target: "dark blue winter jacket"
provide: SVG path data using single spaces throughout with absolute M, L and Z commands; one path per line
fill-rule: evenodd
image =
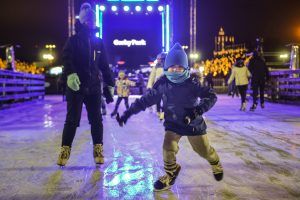
M 153 88 L 148 90 L 145 95 L 138 99 L 133 103 L 131 105 L 128 111 L 129 115 L 136 114 L 145 109 L 155 104 L 162 99 L 163 101 L 163 110 L 165 114 L 165 123 L 164 121 L 165 130 L 173 131 L 180 135 L 186 135 L 190 136 L 195 135 L 202 135 L 206 133 L 206 129 L 207 127 L 202 115 L 198 115 L 189 125 L 184 124 L 184 119 L 187 115 L 186 108 L 194 108 L 198 106 L 202 113 L 207 112 L 216 103 L 217 99 L 216 95 L 211 88 L 207 87 L 202 87 L 199 82 L 197 77 L 191 77 L 184 82 L 179 84 L 172 83 L 165 77 L 167 76 L 163 76 L 154 84 Z

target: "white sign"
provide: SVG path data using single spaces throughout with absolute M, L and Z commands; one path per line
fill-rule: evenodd
M 127 39 L 121 40 L 115 39 L 113 42 L 114 45 L 117 46 L 125 46 L 129 47 L 134 46 L 146 46 L 146 41 L 144 39 L 138 40 L 133 39 L 131 40 L 125 40 Z

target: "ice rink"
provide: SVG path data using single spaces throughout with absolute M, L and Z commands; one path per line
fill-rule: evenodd
M 66 167 L 62 169 L 57 166 L 56 162 L 59 150 L 66 109 L 66 103 L 62 101 L 61 96 L 46 96 L 45 101 L 35 101 L 17 104 L 0 110 L 0 199 L 6 200 L 11 199 L 128 199 L 184 199 L 188 200 L 199 199 L 243 199 L 247 200 L 270 199 L 300 199 L 300 106 L 277 104 L 267 102 L 264 111 L 259 106 L 255 112 L 248 111 L 244 112 L 239 111 L 240 100 L 223 95 L 219 95 L 217 104 L 205 116 L 208 127 L 208 132 L 211 143 L 220 155 L 224 170 L 224 179 L 220 183 L 214 180 L 210 166 L 206 161 L 193 152 L 191 147 L 186 138 L 182 138 L 180 142 L 180 148 L 177 159 L 183 168 L 171 190 L 157 193 L 153 192 L 153 182 L 163 173 L 162 148 L 164 129 L 155 112 L 146 111 L 132 117 L 123 128 L 119 127 L 115 120 L 108 115 L 104 117 L 104 144 L 105 164 L 96 168 L 93 159 L 91 137 L 85 109 L 82 116 L 81 125 L 78 129 L 73 145 L 70 159 Z M 108 105 L 108 114 L 112 111 L 114 105 Z M 122 101 L 120 110 L 125 109 Z

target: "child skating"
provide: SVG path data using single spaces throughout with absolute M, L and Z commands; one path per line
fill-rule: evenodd
M 119 106 L 122 100 L 123 98 L 124 100 L 124 101 L 126 109 L 130 108 L 129 107 L 128 100 L 128 98 L 130 94 L 130 86 L 135 86 L 135 82 L 131 81 L 126 77 L 125 72 L 121 71 L 120 71 L 118 75 L 118 80 L 116 81 L 117 93 L 118 97 L 114 110 L 111 114 L 111 117 L 114 117 L 117 113 Z
M 123 113 L 121 117 L 116 116 L 120 126 L 123 126 L 131 116 L 138 113 L 155 104 L 161 99 L 163 100 L 163 110 L 165 113 L 165 122 L 164 120 L 165 133 L 163 145 L 163 155 L 165 175 L 161 176 L 154 184 L 154 190 L 159 191 L 169 189 L 174 183 L 182 167 L 176 161 L 176 155 L 179 150 L 178 143 L 182 136 L 187 136 L 190 143 L 194 151 L 204 158 L 210 163 L 214 177 L 218 181 L 222 180 L 223 176 L 223 169 L 218 155 L 214 148 L 210 146 L 208 138 L 206 134 L 206 124 L 201 115 L 213 107 L 217 100 L 216 94 L 208 87 L 202 87 L 197 77 L 191 77 L 187 56 L 181 46 L 177 43 L 169 52 L 166 58 L 164 66 L 164 75 L 154 85 L 152 89 L 148 90 L 146 94 L 131 104 L 130 108 Z M 199 97 L 202 100 L 198 101 Z

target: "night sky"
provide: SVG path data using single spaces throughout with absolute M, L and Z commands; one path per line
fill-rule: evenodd
M 269 51 L 277 51 L 286 48 L 284 45 L 292 42 L 296 42 L 300 43 L 300 0 L 198 0 L 197 19 L 198 17 L 198 47 L 204 58 L 209 58 L 214 47 L 214 37 L 217 33 L 220 27 L 223 26 L 226 33 L 235 36 L 237 43 L 246 43 L 251 49 L 254 44 L 255 38 L 259 36 L 264 37 L 265 43 L 265 49 Z M 28 61 L 36 60 L 39 50 L 47 43 L 54 43 L 58 46 L 57 51 L 60 52 L 67 37 L 68 32 L 67 15 L 67 0 L 0 0 L 0 6 L 1 10 L 0 15 L 0 46 L 9 43 L 21 45 L 16 51 L 16 55 L 18 59 Z M 174 39 L 182 44 L 189 44 L 189 0 L 175 0 Z M 0 48 L 0 57 L 4 59 L 4 50 Z M 83 1 L 78 1 L 78 4 Z M 77 8 L 76 13 L 79 13 Z

